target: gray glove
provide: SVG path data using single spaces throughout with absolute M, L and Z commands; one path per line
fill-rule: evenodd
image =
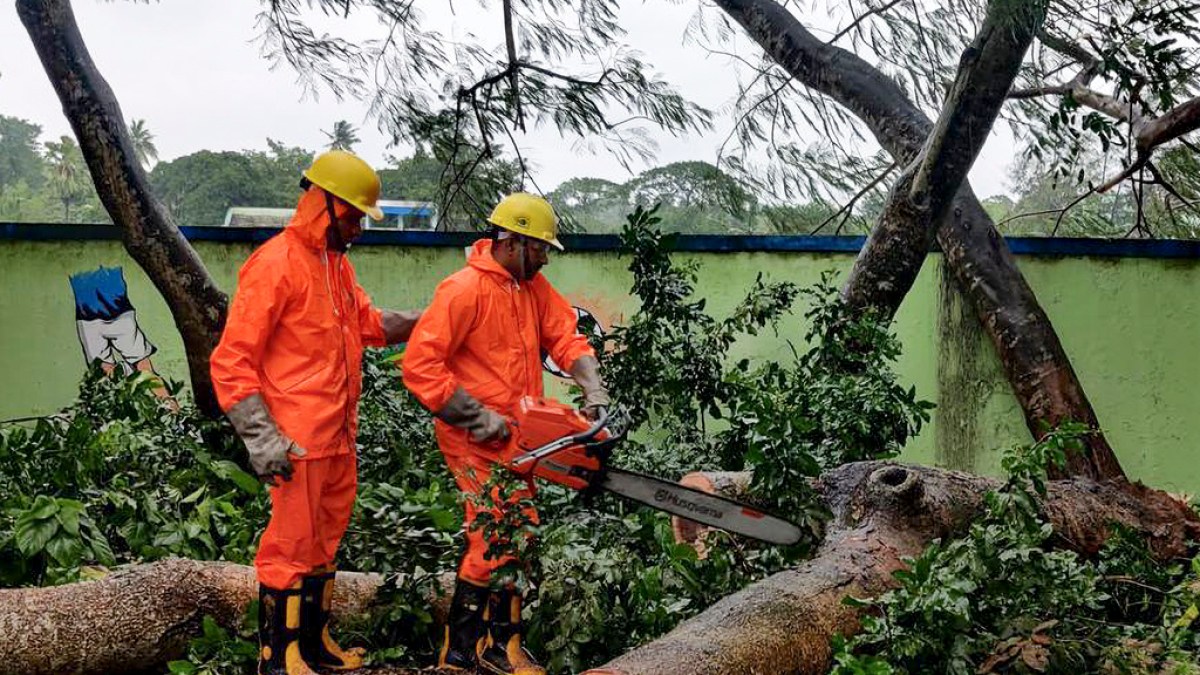
M 611 401 L 599 372 L 599 363 L 595 356 L 585 355 L 578 358 L 573 365 L 571 371 L 571 376 L 583 392 L 583 412 L 589 419 L 594 421 L 598 418 L 600 410 L 609 406 Z
M 423 310 L 410 310 L 404 311 L 382 310 L 382 321 L 386 344 L 391 345 L 407 342 Z
M 232 406 L 227 415 L 236 431 L 247 447 L 251 467 L 260 479 L 272 485 L 276 485 L 276 475 L 286 481 L 291 480 L 293 468 L 288 456 L 289 451 L 297 457 L 305 457 L 306 451 L 280 432 L 261 395 L 255 393 Z
M 452 426 L 467 430 L 470 434 L 472 440 L 478 443 L 508 438 L 509 433 L 508 424 L 504 417 L 493 410 L 484 406 L 460 386 L 443 407 L 435 413 L 438 418 Z

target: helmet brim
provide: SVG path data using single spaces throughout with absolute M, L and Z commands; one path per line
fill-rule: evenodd
M 525 231 L 502 224 L 490 218 L 487 221 L 489 224 L 511 233 L 532 239 L 548 243 L 560 251 L 565 251 L 565 247 L 556 237 L 552 239 L 546 239 L 542 237 L 536 236 Z

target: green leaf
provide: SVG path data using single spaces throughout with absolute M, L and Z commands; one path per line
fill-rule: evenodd
M 79 539 L 73 537 L 59 536 L 51 539 L 46 546 L 46 552 L 60 565 L 68 567 L 76 566 L 80 563 L 82 554 L 84 549 Z
M 207 486 L 202 485 L 181 500 L 180 504 L 192 504 L 201 498 L 207 490 Z
M 83 510 L 83 505 L 77 501 L 64 505 L 55 516 L 66 532 L 73 536 L 78 537 L 80 532 L 80 515 Z
M 23 517 L 17 521 L 15 536 L 18 549 L 24 556 L 32 556 L 43 551 L 48 543 L 55 535 L 59 531 L 60 527 L 56 520 L 37 520 Z
M 92 552 L 95 561 L 103 565 L 111 566 L 116 564 L 116 558 L 110 544 L 105 536 L 92 524 L 88 523 L 87 534 L 83 539 Z
M 44 495 L 39 495 L 32 506 L 24 517 L 34 520 L 43 520 L 53 517 L 59 510 L 60 506 L 57 500 Z
M 444 509 L 433 508 L 429 512 L 429 516 L 435 527 L 443 531 L 456 531 L 461 528 L 461 518 L 457 512 Z
M 214 472 L 220 477 L 231 481 L 244 492 L 251 495 L 258 495 L 263 489 L 263 485 L 258 479 L 241 469 L 236 463 L 226 460 L 213 461 L 211 466 Z

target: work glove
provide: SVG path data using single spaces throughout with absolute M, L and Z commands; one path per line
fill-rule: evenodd
M 485 406 L 459 386 L 443 408 L 434 414 L 443 421 L 455 427 L 467 430 L 470 434 L 472 440 L 478 443 L 502 440 L 508 437 L 509 431 L 506 419 L 493 410 Z
M 288 481 L 292 478 L 293 468 L 288 456 L 289 452 L 298 457 L 306 456 L 306 451 L 280 432 L 261 395 L 256 393 L 240 401 L 229 409 L 227 415 L 236 431 L 246 445 L 252 469 L 259 478 L 270 485 L 277 485 L 276 476 Z
M 386 344 L 391 345 L 403 343 L 408 341 L 417 322 L 424 310 L 408 310 L 404 311 L 382 310 L 382 323 Z
M 584 415 L 591 421 L 595 421 L 599 418 L 601 411 L 610 405 L 611 401 L 599 372 L 599 363 L 595 356 L 585 355 L 577 358 L 571 369 L 571 376 L 583 392 L 583 402 L 581 409 Z

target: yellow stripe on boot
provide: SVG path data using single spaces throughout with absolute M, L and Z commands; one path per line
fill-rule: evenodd
M 545 669 L 541 667 L 523 647 L 521 643 L 521 596 L 512 587 L 491 595 L 485 617 L 488 628 L 487 647 L 480 653 L 479 664 L 484 670 L 495 675 L 546 675 Z
M 260 675 L 317 675 L 308 665 L 302 656 L 299 644 L 301 620 L 301 584 L 297 583 L 290 588 L 282 591 L 260 586 L 259 632 L 260 656 L 257 671 Z
M 303 595 L 304 607 L 301 634 L 301 645 L 305 659 L 319 669 L 339 671 L 359 669 L 363 666 L 365 650 L 361 648 L 342 649 L 332 638 L 329 632 L 330 617 L 336 578 L 336 568 L 332 565 L 319 567 L 303 579 Z

